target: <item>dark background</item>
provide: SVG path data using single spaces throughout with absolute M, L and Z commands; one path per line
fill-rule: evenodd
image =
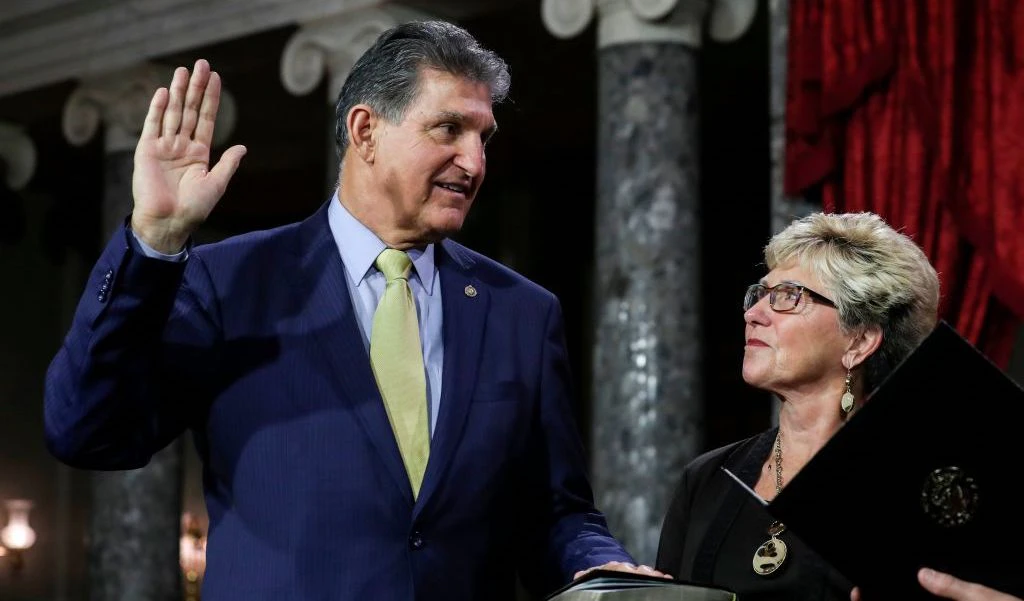
M 44 370 L 60 343 L 86 272 L 102 245 L 99 210 L 104 174 L 102 135 L 83 147 L 71 147 L 60 132 L 61 110 L 75 83 L 67 82 L 0 99 L 0 120 L 22 124 L 37 146 L 39 165 L 26 191 L 0 193 L 0 498 L 30 498 L 37 504 L 31 519 L 39 537 L 19 575 L 10 574 L 0 559 L 0 601 L 51 598 L 55 591 L 66 591 L 68 599 L 85 599 L 88 474 L 59 466 L 46 452 L 42 436 L 42 399 Z M 557 40 L 543 28 L 538 2 L 462 22 L 474 35 L 509 61 L 513 81 L 510 101 L 494 109 L 501 129 L 488 148 L 488 177 L 463 232 L 456 239 L 509 265 L 555 293 L 564 305 L 569 351 L 579 393 L 577 412 L 585 440 L 589 436 L 590 361 L 593 252 L 597 106 L 597 53 L 594 27 L 572 40 Z M 742 352 L 741 298 L 746 285 L 762 277 L 761 250 L 770 234 L 769 210 L 768 25 L 765 1 L 750 31 L 734 44 L 707 43 L 700 53 L 702 220 L 701 289 L 698 293 L 705 317 L 703 346 L 707 449 L 757 432 L 769 424 L 770 398 L 744 385 L 739 375 Z M 281 53 L 294 28 L 282 28 L 160 59 L 160 64 L 190 66 L 198 56 L 209 59 L 238 103 L 238 120 L 229 144 L 244 143 L 249 149 L 223 200 L 198 238 L 208 240 L 303 219 L 326 201 L 325 174 L 334 159 L 327 142 L 333 119 L 325 85 L 300 98 L 285 92 L 277 72 Z M 203 512 L 196 457 L 189 453 L 185 507 Z M 1019 352 L 1010 372 L 1023 373 Z

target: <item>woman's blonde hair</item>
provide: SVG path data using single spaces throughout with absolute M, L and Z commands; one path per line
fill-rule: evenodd
M 822 283 L 837 309 L 841 328 L 848 333 L 870 326 L 880 326 L 883 336 L 879 349 L 864 362 L 863 391 L 870 391 L 933 330 L 936 324 L 939 295 L 939 278 L 924 253 L 909 237 L 896 231 L 877 215 L 869 212 L 839 214 L 815 213 L 799 219 L 771 238 L 764 251 L 767 267 L 798 265 L 811 271 Z

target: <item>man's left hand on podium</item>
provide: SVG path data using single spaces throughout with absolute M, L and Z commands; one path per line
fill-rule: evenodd
M 668 579 L 672 578 L 671 576 L 646 565 L 636 565 L 629 563 L 616 561 L 612 561 L 607 563 L 576 572 L 574 576 L 574 580 L 578 579 L 584 575 L 594 570 L 607 570 L 661 577 Z

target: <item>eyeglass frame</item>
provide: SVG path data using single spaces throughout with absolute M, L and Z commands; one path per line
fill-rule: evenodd
M 827 297 L 804 285 L 789 281 L 782 281 L 771 288 L 759 282 L 748 286 L 744 296 L 744 312 L 748 311 L 762 299 L 767 295 L 769 298 L 769 307 L 774 311 L 780 313 L 786 313 L 795 311 L 799 306 L 805 292 L 817 301 L 828 306 L 836 307 L 836 303 Z M 781 287 L 790 287 L 798 290 L 798 296 L 792 308 L 779 310 L 775 308 L 776 295 Z M 746 306 L 747 298 L 751 296 L 751 291 L 757 288 L 765 290 L 764 294 L 760 295 L 750 306 Z

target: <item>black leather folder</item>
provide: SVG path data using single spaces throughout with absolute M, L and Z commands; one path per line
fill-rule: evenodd
M 944 321 L 876 388 L 867 401 L 765 508 L 860 588 L 863 601 L 936 599 L 921 588 L 916 579 L 917 570 L 926 565 L 1024 598 L 1024 499 L 1018 491 L 1024 468 L 1024 391 Z

